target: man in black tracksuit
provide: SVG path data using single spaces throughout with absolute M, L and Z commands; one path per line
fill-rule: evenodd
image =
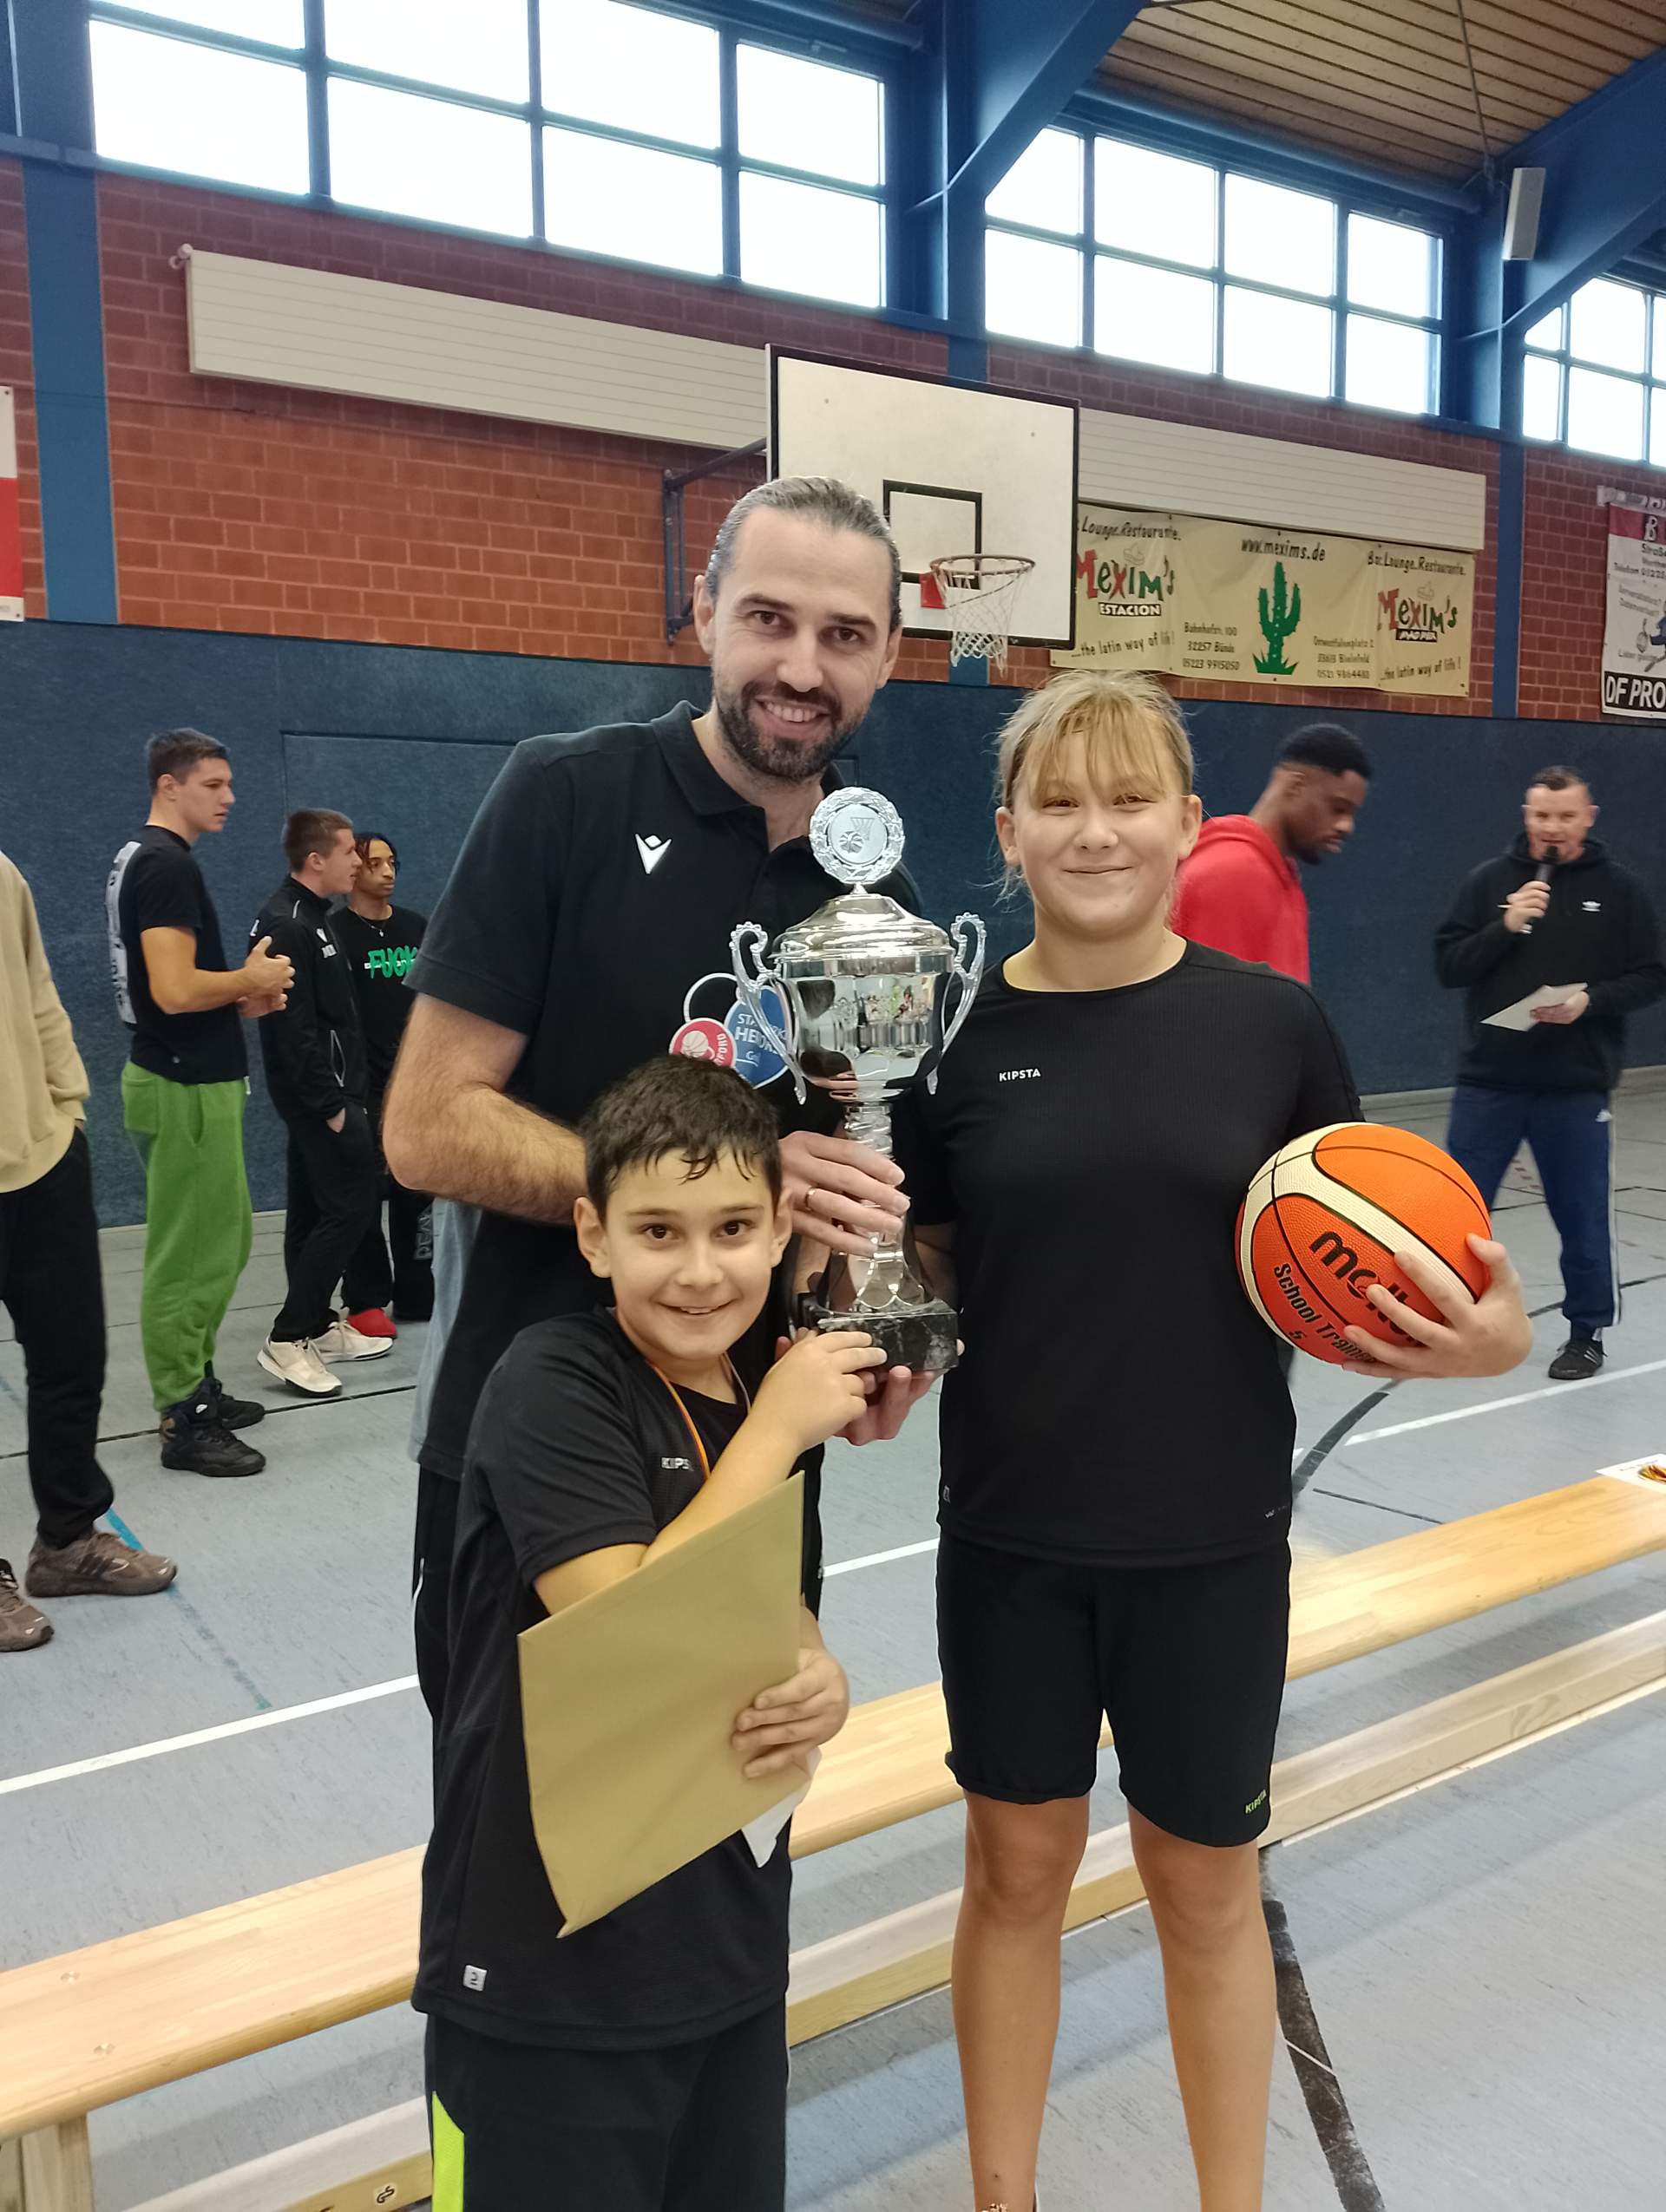
M 336 1285 L 377 1208 L 377 1153 L 366 1109 L 368 1076 L 363 1035 L 350 969 L 332 927 L 330 900 L 351 891 L 359 867 L 351 823 L 338 812 L 308 809 L 290 815 L 283 841 L 291 873 L 263 907 L 251 931 L 252 939 L 267 936 L 292 959 L 295 975 L 287 1005 L 261 1032 L 268 1090 L 287 1130 L 286 1298 L 259 1358 L 265 1371 L 304 1395 L 324 1398 L 341 1392 L 330 1364 L 386 1354 L 390 1342 L 362 1336 L 332 1309 Z
M 1526 794 L 1524 833 L 1507 853 L 1471 874 L 1436 938 L 1436 965 L 1443 985 L 1466 988 L 1470 1040 L 1454 1094 L 1446 1148 L 1473 1177 L 1489 1205 L 1521 1143 L 1529 1143 L 1560 1240 L 1569 1338 L 1548 1369 L 1553 1380 L 1586 1380 L 1603 1367 L 1602 1330 L 1618 1317 L 1618 1285 L 1611 1230 L 1612 1095 L 1623 1067 L 1625 1016 L 1666 994 L 1657 923 L 1642 885 L 1588 834 L 1597 814 L 1584 777 L 1571 768 L 1550 768 L 1539 774 Z M 1488 1018 L 1545 986 L 1582 986 L 1563 1004 L 1537 1008 L 1525 1031 L 1487 1025 Z

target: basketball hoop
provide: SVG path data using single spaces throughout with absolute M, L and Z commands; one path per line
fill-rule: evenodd
M 940 604 L 951 618 L 951 664 L 970 658 L 983 658 L 998 670 L 1004 670 L 1011 641 L 1013 609 L 1018 586 L 1036 565 L 1029 557 L 974 554 L 937 558 L 929 564 Z M 922 589 L 922 605 L 929 603 Z

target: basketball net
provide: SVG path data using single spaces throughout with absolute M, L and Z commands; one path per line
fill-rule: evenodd
M 1011 642 L 1013 610 L 1018 586 L 1034 566 L 1033 560 L 1022 556 L 968 555 L 937 558 L 931 562 L 929 573 L 935 588 L 935 604 L 949 614 L 951 664 L 972 658 L 982 658 L 998 670 L 1004 670 Z M 922 606 L 934 603 L 922 578 Z

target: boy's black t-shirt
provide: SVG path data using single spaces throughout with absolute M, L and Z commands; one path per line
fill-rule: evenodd
M 790 1869 L 784 1836 L 763 1869 L 738 1835 L 567 1940 L 558 1940 L 563 1920 L 537 1849 L 529 1809 L 516 1636 L 547 1616 L 535 1588 L 537 1575 L 599 1548 L 651 1542 L 697 1495 L 702 1479 L 685 1423 L 671 1392 L 606 1312 L 560 1318 L 521 1332 L 487 1381 L 470 1436 L 451 1587 L 451 1673 L 437 1741 L 435 1826 L 425 1862 L 417 2007 L 514 2042 L 594 2049 L 654 2048 L 717 2033 L 782 1999 L 787 1978 Z M 682 1393 L 713 1465 L 744 1418 L 744 1409 Z M 734 1364 L 750 1390 L 764 1361 L 737 1346 Z
M 1175 1564 L 1241 1554 L 1282 1539 L 1288 1529 L 1295 1420 L 1274 1338 L 1236 1277 L 1235 1219 L 1256 1171 L 1291 1137 L 1361 1114 L 1341 1046 L 1315 999 L 1295 981 L 1194 944 L 1173 969 L 1147 983 L 1099 992 L 1026 993 L 993 972 L 943 1062 L 935 1097 L 916 1088 L 896 1116 L 896 1149 L 918 1224 L 954 1221 L 964 1358 L 942 1388 L 940 1525 L 961 1537 L 1046 1560 L 1106 1565 Z
M 215 910 L 189 843 L 166 828 L 148 824 L 116 854 L 107 887 L 107 922 L 118 1014 L 131 1032 L 130 1057 L 134 1065 L 174 1082 L 196 1085 L 244 1079 L 249 1068 L 242 1021 L 235 1005 L 177 1015 L 164 1014 L 152 995 L 141 936 L 147 929 L 170 928 L 191 933 L 194 942 L 194 965 L 200 972 L 224 972 L 228 969 Z
M 407 985 L 427 928 L 427 919 L 421 913 L 393 905 L 387 917 L 378 920 L 364 918 L 349 904 L 343 904 L 331 917 L 337 939 L 348 959 L 359 1011 L 372 1094 L 385 1091 L 414 998 Z

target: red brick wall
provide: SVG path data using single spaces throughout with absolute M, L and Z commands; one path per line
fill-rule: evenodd
M 942 370 L 943 342 L 865 320 L 581 261 L 161 184 L 104 177 L 99 186 L 115 506 L 122 619 L 129 623 L 632 661 L 700 660 L 692 637 L 670 648 L 664 635 L 660 472 L 706 457 L 640 441 L 189 373 L 183 274 L 169 265 L 180 244 L 740 343 L 778 342 L 928 371 Z M 725 507 L 760 468 L 692 490 L 686 513 L 691 557 L 703 553 Z M 908 673 L 941 674 L 941 648 L 909 646 Z
M 1662 471 L 1575 455 L 1563 449 L 1533 448 L 1526 455 L 1524 573 L 1518 710 L 1524 717 L 1592 721 L 1601 719 L 1601 651 L 1604 625 L 1607 556 L 1607 513 L 1597 504 L 1597 491 L 1606 486 L 1660 496 L 1666 489 Z
M 1266 699 L 1290 705 L 1395 709 L 1422 713 L 1486 716 L 1491 712 L 1499 448 L 1486 439 L 1457 435 L 1400 419 L 1330 403 L 1305 402 L 1212 381 L 1080 357 L 1001 345 L 991 349 L 990 381 L 1013 388 L 1073 399 L 1082 405 L 1124 414 L 1358 452 L 1486 475 L 1486 547 L 1477 554 L 1475 625 L 1471 657 L 1471 692 L 1467 700 L 1422 697 L 1364 690 L 1250 685 L 1177 679 L 1173 687 L 1182 697 Z
M 584 261 L 185 187 L 107 176 L 98 182 L 121 618 L 129 623 L 640 661 L 699 661 L 692 638 L 664 639 L 659 493 L 661 470 L 703 457 L 638 441 L 189 374 L 183 275 L 169 265 L 180 243 L 752 344 L 775 340 L 930 373 L 943 368 L 942 341 L 840 313 Z M 1001 345 L 991 350 L 991 379 L 1009 387 L 1062 394 L 1089 406 L 1477 471 L 1488 480 L 1487 549 L 1479 557 L 1472 697 L 1466 702 L 1253 685 L 1232 694 L 1302 705 L 1368 705 L 1463 715 L 1491 711 L 1497 447 L 1417 423 L 1085 357 Z M 1521 712 L 1596 719 L 1603 590 L 1602 520 L 1589 498 L 1602 478 L 1659 487 L 1657 475 L 1538 451 L 1529 456 Z M 18 167 L 0 160 L 0 376 L 18 386 L 30 612 L 43 612 Z M 690 553 L 698 560 L 730 499 L 758 474 L 755 467 L 693 488 L 687 501 Z M 911 640 L 899 673 L 939 679 L 946 668 L 942 646 Z M 1015 653 L 1008 676 L 1042 681 L 1047 656 Z M 1185 697 L 1227 696 L 1221 684 L 1180 684 Z
M 31 618 L 45 614 L 30 316 L 21 165 L 16 161 L 0 158 L 0 383 L 13 387 L 18 461 L 25 613 Z

